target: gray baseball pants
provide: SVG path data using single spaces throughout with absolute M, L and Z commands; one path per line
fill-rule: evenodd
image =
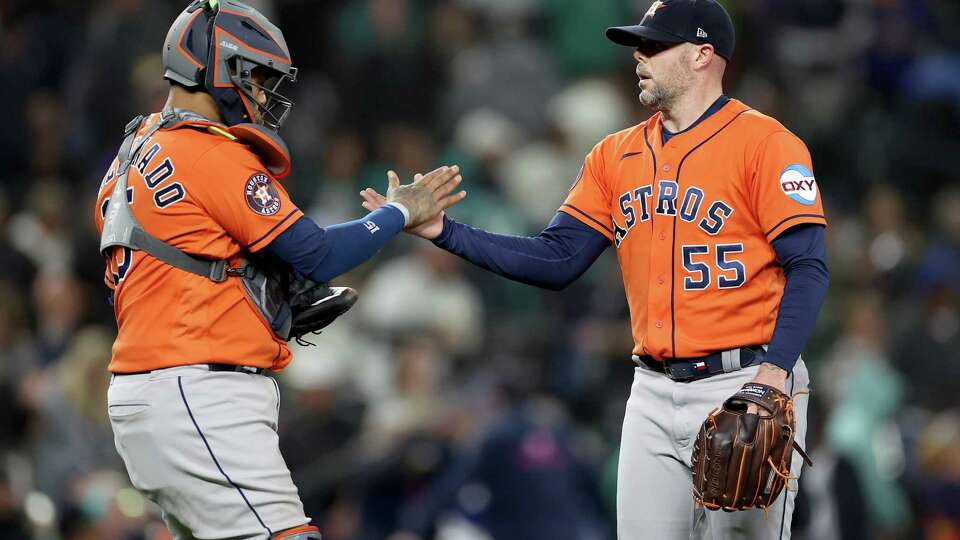
M 276 532 L 306 524 L 308 520 L 289 471 L 280 453 L 277 429 L 279 393 L 272 377 L 239 372 L 211 372 L 204 366 L 185 366 L 159 370 L 143 374 L 113 376 L 108 392 L 108 409 L 117 449 L 124 462 L 133 485 L 161 507 L 165 522 L 176 540 L 223 539 L 239 540 L 266 539 Z
M 691 460 L 694 442 L 704 419 L 757 374 L 758 366 L 749 366 L 738 371 L 720 374 L 693 382 L 675 382 L 663 373 L 637 366 L 624 420 L 619 461 L 617 503 L 618 540 L 760 540 L 789 539 L 795 492 L 785 490 L 765 515 L 762 509 L 729 513 L 695 508 L 692 492 Z M 808 395 L 802 394 L 795 399 L 796 441 L 803 447 L 805 442 Z M 787 380 L 786 390 L 791 394 L 808 389 L 809 376 L 802 358 Z M 803 463 L 799 456 L 794 455 L 790 475 L 798 477 Z M 792 491 L 798 488 L 795 480 L 788 484 Z

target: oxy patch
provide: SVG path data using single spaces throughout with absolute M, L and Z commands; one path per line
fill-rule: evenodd
M 785 168 L 781 174 L 780 179 L 780 186 L 784 194 L 794 201 L 807 206 L 813 205 L 816 201 L 817 195 L 817 187 L 815 179 L 812 172 L 803 165 L 797 164 L 792 164 Z

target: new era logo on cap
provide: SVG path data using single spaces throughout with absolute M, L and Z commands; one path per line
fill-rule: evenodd
M 709 37 L 707 32 L 703 29 L 698 27 L 697 32 L 697 37 L 700 38 L 704 39 Z

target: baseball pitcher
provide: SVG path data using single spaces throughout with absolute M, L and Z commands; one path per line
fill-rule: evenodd
M 803 142 L 777 121 L 722 93 L 722 77 L 734 51 L 734 29 L 728 14 L 716 0 L 668 0 L 655 2 L 638 25 L 610 28 L 605 35 L 614 42 L 634 49 L 640 101 L 655 112 L 648 120 L 602 139 L 590 152 L 564 203 L 547 228 L 534 238 L 491 234 L 440 216 L 411 231 L 481 267 L 517 281 L 560 290 L 579 277 L 610 244 L 616 249 L 630 310 L 636 368 L 622 431 L 618 484 L 618 536 L 623 540 L 711 538 L 789 539 L 796 484 L 803 463 L 795 451 L 803 445 L 806 429 L 808 374 L 800 353 L 812 330 L 828 285 L 824 237 L 825 219 L 810 156 Z M 361 194 L 370 211 L 389 201 L 370 188 Z

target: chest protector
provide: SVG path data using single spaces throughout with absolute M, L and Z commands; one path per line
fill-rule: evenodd
M 283 141 L 272 132 L 254 124 L 240 124 L 229 128 L 188 111 L 167 109 L 138 139 L 136 135 L 144 120 L 144 116 L 139 116 L 126 125 L 124 139 L 119 151 L 117 177 L 104 218 L 100 244 L 100 253 L 109 258 L 113 247 L 122 247 L 142 251 L 167 264 L 218 283 L 234 277 L 241 280 L 242 288 L 276 336 L 285 341 L 289 339 L 293 316 L 289 302 L 291 275 L 288 265 L 270 256 L 245 253 L 236 267 L 230 267 L 227 260 L 210 260 L 196 257 L 158 239 L 146 231 L 134 216 L 126 197 L 129 170 L 132 163 L 136 161 L 145 144 L 157 130 L 184 127 L 206 129 L 245 143 L 258 154 L 275 177 L 282 178 L 288 175 L 290 170 L 289 154 Z

